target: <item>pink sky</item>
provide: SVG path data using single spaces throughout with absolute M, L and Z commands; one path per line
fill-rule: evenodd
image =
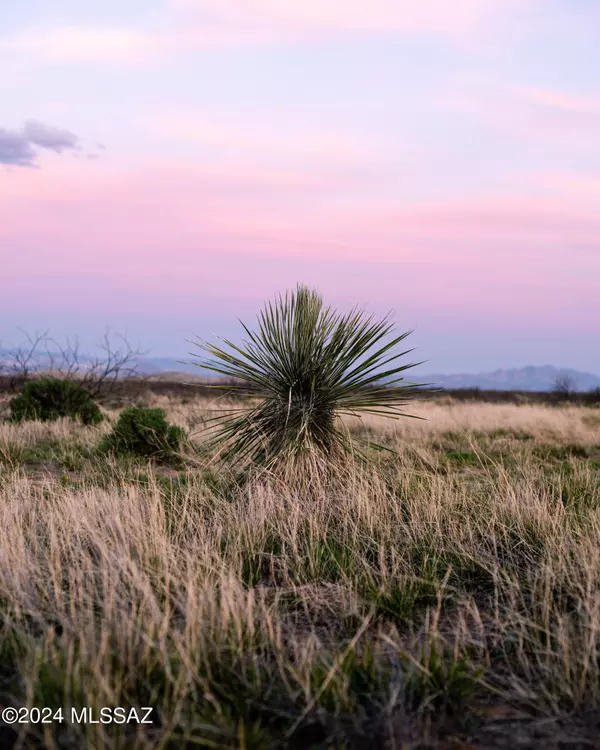
M 438 370 L 553 363 L 600 372 L 600 141 L 600 71 L 589 64 L 600 40 L 600 13 L 557 0 L 462 0 L 453 4 L 432 0 L 414 3 L 386 0 L 276 2 L 272 0 L 155 0 L 128 14 L 116 0 L 86 6 L 63 0 L 45 18 L 38 2 L 24 0 L 0 32 L 0 248 L 5 268 L 0 337 L 11 338 L 19 326 L 57 325 L 58 332 L 85 337 L 103 321 L 121 322 L 158 354 L 186 350 L 179 332 L 201 333 L 205 320 L 229 333 L 238 313 L 252 316 L 265 300 L 301 281 L 316 286 L 334 305 L 362 304 L 382 313 L 395 308 L 400 328 L 416 328 L 414 345 Z M 473 343 L 489 332 L 489 351 Z

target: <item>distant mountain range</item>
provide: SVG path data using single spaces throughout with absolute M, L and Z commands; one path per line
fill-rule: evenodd
M 552 391 L 559 379 L 566 379 L 572 390 L 587 391 L 600 386 L 600 376 L 567 368 L 559 368 L 549 365 L 544 366 L 528 366 L 521 368 L 499 369 L 495 371 L 475 374 L 414 374 L 413 379 L 419 382 L 431 383 L 436 387 L 448 389 L 477 388 L 484 390 L 533 391 Z M 139 362 L 140 369 L 149 374 L 157 374 L 170 372 L 189 373 L 197 376 L 210 375 L 195 365 L 178 363 L 176 359 L 147 357 Z M 407 372 L 407 381 L 411 376 Z
M 543 366 L 527 366 L 520 368 L 499 369 L 494 371 L 475 374 L 419 374 L 415 371 L 414 376 L 407 372 L 407 379 L 430 384 L 434 387 L 449 389 L 478 388 L 485 390 L 526 391 L 553 391 L 559 379 L 565 379 L 572 390 L 585 391 L 600 387 L 600 376 L 567 368 L 559 368 L 549 365 Z M 176 379 L 181 380 L 183 374 L 191 375 L 190 380 L 211 378 L 211 373 L 186 361 L 182 362 L 174 358 L 164 357 L 147 357 L 137 359 L 138 372 L 148 375 L 165 378 L 168 374 L 179 375 Z M 0 370 L 3 360 L 8 363 L 11 351 L 0 349 Z M 80 357 L 85 369 L 86 357 Z M 42 355 L 40 365 L 44 366 Z
M 431 383 L 436 387 L 448 389 L 477 388 L 484 390 L 533 391 L 552 391 L 559 379 L 566 379 L 572 390 L 586 391 L 600 386 L 600 376 L 567 368 L 559 368 L 549 365 L 545 366 L 528 366 L 521 368 L 499 369 L 495 371 L 475 374 L 455 374 L 451 375 L 437 374 L 416 374 L 412 377 L 419 382 Z M 189 373 L 200 377 L 211 374 L 191 364 L 181 364 L 176 359 L 147 357 L 139 361 L 139 368 L 147 374 L 157 374 L 169 372 Z M 412 378 L 407 372 L 407 380 Z
M 557 368 L 553 366 L 545 366 L 527 366 L 522 368 L 500 369 L 490 372 L 475 374 L 461 374 L 447 375 L 441 374 L 419 375 L 419 382 L 426 382 L 445 389 L 478 388 L 486 390 L 533 391 L 553 391 L 559 379 L 567 382 L 572 390 L 585 391 L 600 387 L 600 376 L 567 368 Z
M 201 368 L 192 364 L 186 360 L 182 361 L 173 358 L 163 357 L 146 357 L 138 359 L 138 368 L 146 374 L 156 374 L 169 372 L 188 373 L 199 376 L 209 373 Z

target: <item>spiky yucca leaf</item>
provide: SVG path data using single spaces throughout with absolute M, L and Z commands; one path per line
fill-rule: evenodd
M 395 352 L 395 348 L 410 332 L 388 339 L 394 328 L 388 316 L 378 321 L 357 308 L 343 315 L 324 305 L 318 293 L 299 285 L 297 290 L 268 303 L 259 316 L 257 331 L 252 331 L 242 323 L 248 337 L 241 347 L 226 339 L 220 339 L 226 349 L 199 339 L 195 343 L 212 358 L 193 363 L 232 380 L 229 384 L 217 383 L 213 387 L 257 396 L 261 399 L 253 408 L 233 409 L 216 419 L 214 441 L 224 447 L 223 458 L 251 459 L 255 463 L 269 466 L 279 459 L 288 457 L 294 459 L 313 451 L 329 457 L 338 452 L 352 450 L 347 434 L 339 428 L 338 418 L 343 415 L 377 414 L 395 418 L 408 415 L 401 411 L 404 401 L 420 384 L 401 384 L 400 373 L 419 363 L 401 365 L 396 361 L 413 350 Z

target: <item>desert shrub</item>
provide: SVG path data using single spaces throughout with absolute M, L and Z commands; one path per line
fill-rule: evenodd
M 586 402 L 591 405 L 600 405 L 600 385 L 588 391 Z
M 102 413 L 86 389 L 74 381 L 51 378 L 44 378 L 30 381 L 25 383 L 19 395 L 10 400 L 11 420 L 18 422 L 28 420 L 53 421 L 63 417 L 68 417 L 81 420 L 85 424 L 96 424 L 102 421 Z
M 398 359 L 409 352 L 396 352 L 395 348 L 409 333 L 391 337 L 393 327 L 388 317 L 378 321 L 356 308 L 345 316 L 324 305 L 322 298 L 314 291 L 300 285 L 296 291 L 267 305 L 259 315 L 257 332 L 244 328 L 249 338 L 241 348 L 223 339 L 228 350 L 201 340 L 197 344 L 212 358 L 197 364 L 230 380 L 213 386 L 260 398 L 255 405 L 231 410 L 215 420 L 217 431 L 213 438 L 216 445 L 224 447 L 223 458 L 249 459 L 262 466 L 270 466 L 281 460 L 319 456 L 329 459 L 344 452 L 355 452 L 347 431 L 340 429 L 338 418 L 343 415 L 377 414 L 392 417 L 407 416 L 401 409 L 407 397 L 415 394 L 416 384 L 400 384 L 403 379 L 399 374 L 415 364 L 398 365 Z
M 174 425 L 169 425 L 163 409 L 157 408 L 131 407 L 122 411 L 111 433 L 105 436 L 99 447 L 100 451 L 121 454 L 132 454 L 143 457 L 169 458 L 176 454 L 185 438 L 185 433 L 183 429 Z

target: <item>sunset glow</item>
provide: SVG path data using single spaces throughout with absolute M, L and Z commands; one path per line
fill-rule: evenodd
M 232 332 L 238 315 L 253 316 L 265 299 L 302 281 L 318 288 L 331 303 L 344 307 L 360 304 L 380 313 L 393 309 L 400 328 L 416 328 L 413 343 L 434 372 L 547 363 L 600 372 L 600 65 L 600 5 L 562 0 L 420 0 L 351 0 L 170 0 L 93 2 L 24 0 L 0 11 L 0 250 L 3 273 L 0 338 L 13 340 L 22 326 L 91 339 L 106 323 L 129 332 L 157 354 L 185 354 L 184 335 Z

